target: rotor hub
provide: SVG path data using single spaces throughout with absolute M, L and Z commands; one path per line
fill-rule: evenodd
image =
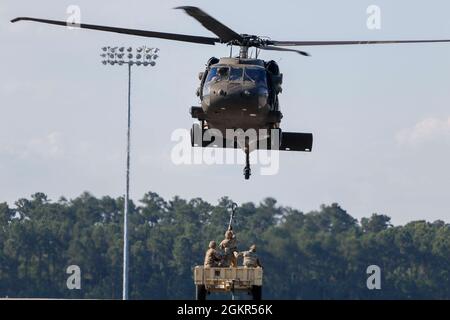
M 228 42 L 228 45 L 233 45 L 247 47 L 257 47 L 257 48 L 268 45 L 269 41 L 260 37 L 255 35 L 241 34 L 241 39 L 233 39 L 232 41 Z

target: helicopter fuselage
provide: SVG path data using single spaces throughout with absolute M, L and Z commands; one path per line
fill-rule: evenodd
M 264 149 L 294 151 L 311 151 L 313 138 L 310 133 L 281 132 L 280 123 L 283 116 L 279 110 L 278 94 L 281 93 L 282 75 L 276 62 L 238 57 L 217 59 L 213 57 L 208 61 L 205 71 L 199 74 L 200 86 L 197 90 L 197 95 L 201 101 L 201 107 L 191 107 L 191 116 L 199 120 L 200 124 L 194 123 L 191 132 L 191 142 L 193 147 L 234 148 L 242 149 L 246 155 L 246 165 L 244 169 L 245 180 L 250 177 L 250 166 L 249 153 L 255 150 Z
M 252 129 L 269 129 L 278 128 L 282 116 L 278 109 L 278 94 L 281 90 L 281 81 L 282 77 L 277 66 L 273 61 L 267 62 L 257 59 L 225 58 L 217 59 L 211 58 L 205 71 L 201 73 L 199 77 L 201 82 L 197 93 L 201 101 L 201 110 L 197 107 L 192 115 L 203 122 L 204 128 L 220 130 L 224 135 L 226 129 L 241 129 L 245 130 Z

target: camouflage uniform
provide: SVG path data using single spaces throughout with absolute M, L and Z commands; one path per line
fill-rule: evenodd
M 237 267 L 237 240 L 232 230 L 227 230 L 225 234 L 225 239 L 220 243 L 219 248 L 223 250 L 224 252 L 223 258 L 221 262 L 221 266 L 224 267 Z
M 216 249 L 216 245 L 215 241 L 211 241 L 209 245 L 209 248 L 205 254 L 204 267 L 218 267 L 220 260 L 221 262 L 221 257 L 219 253 Z
M 252 245 L 249 250 L 241 253 L 239 254 L 243 256 L 243 265 L 246 267 L 261 267 L 261 265 L 256 253 L 256 246 Z

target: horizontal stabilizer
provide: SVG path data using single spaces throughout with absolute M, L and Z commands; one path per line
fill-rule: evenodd
M 289 151 L 298 151 L 311 152 L 313 143 L 313 135 L 310 133 L 300 133 L 286 132 L 282 132 L 282 140 L 280 150 Z

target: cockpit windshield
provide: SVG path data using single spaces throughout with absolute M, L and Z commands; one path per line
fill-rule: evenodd
M 239 68 L 231 67 L 230 76 L 230 81 L 241 81 L 243 76 L 243 68 Z
M 208 76 L 206 80 L 206 83 L 212 82 L 216 82 L 224 80 L 228 80 L 229 76 L 229 67 L 212 67 L 208 73 Z
M 245 68 L 244 82 L 245 81 L 251 81 L 257 83 L 258 85 L 265 84 L 266 86 L 266 74 L 264 69 L 256 68 Z
M 265 70 L 261 68 L 249 67 L 240 67 L 219 66 L 215 67 L 212 67 L 208 72 L 203 89 L 203 95 L 209 95 L 211 85 L 220 81 L 235 82 L 249 81 L 254 83 L 259 86 L 267 86 L 266 75 Z

